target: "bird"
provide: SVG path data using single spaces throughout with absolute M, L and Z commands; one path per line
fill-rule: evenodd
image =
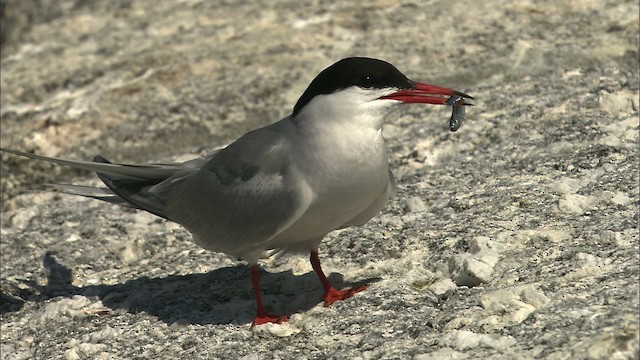
M 338 61 L 323 70 L 314 78 L 295 104 L 290 115 L 278 121 L 245 134 L 227 146 L 202 157 L 180 163 L 137 165 L 112 163 L 98 155 L 91 161 L 80 161 L 42 156 L 13 149 L 0 149 L 4 152 L 96 172 L 107 188 L 57 184 L 57 190 L 146 211 L 179 224 L 191 233 L 196 244 L 207 250 L 224 253 L 248 262 L 256 303 L 256 313 L 252 325 L 286 322 L 288 317 L 267 312 L 261 296 L 259 260 L 269 253 L 307 253 L 312 267 L 324 288 L 323 302 L 326 306 L 353 296 L 367 287 L 363 286 L 337 290 L 327 278 L 320 264 L 319 247 L 324 237 L 334 230 L 365 224 L 385 207 L 394 191 L 395 184 L 382 131 L 384 121 L 402 104 L 471 105 L 472 96 L 447 88 L 412 81 L 391 64 L 383 60 L 364 57 L 349 57 Z

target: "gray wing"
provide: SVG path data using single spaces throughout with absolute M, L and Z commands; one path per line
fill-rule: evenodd
M 164 189 L 161 183 L 156 190 L 171 193 L 167 196 L 166 209 L 167 215 L 193 233 L 197 243 L 204 248 L 243 257 L 249 253 L 262 250 L 261 245 L 289 226 L 303 214 L 310 202 L 311 194 L 306 187 L 306 182 L 299 178 L 289 159 L 290 151 L 286 138 L 267 127 L 247 134 L 217 154 L 200 169 L 175 185 L 170 185 Z

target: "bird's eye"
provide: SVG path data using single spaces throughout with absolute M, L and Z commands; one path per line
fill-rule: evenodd
M 363 76 L 360 80 L 358 85 L 362 88 L 373 88 L 376 79 L 372 76 L 368 75 L 367 76 Z

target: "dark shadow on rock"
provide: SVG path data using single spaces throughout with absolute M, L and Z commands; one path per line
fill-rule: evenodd
M 27 301 L 41 302 L 52 298 L 79 295 L 99 298 L 104 305 L 115 311 L 124 311 L 132 313 L 145 312 L 169 324 L 227 324 L 231 323 L 246 324 L 251 322 L 255 313 L 255 301 L 249 277 L 249 267 L 244 265 L 216 269 L 206 273 L 182 275 L 171 275 L 159 278 L 142 277 L 113 285 L 94 285 L 78 287 L 65 283 L 71 274 L 69 269 L 56 261 L 52 254 L 48 253 L 44 262 L 49 272 L 49 279 L 63 280 L 43 287 L 30 281 L 26 283 L 32 290 L 18 294 L 6 295 L 2 293 L 3 300 L 2 313 L 16 311 Z M 267 309 L 276 314 L 289 316 L 293 314 L 307 311 L 320 303 L 323 289 L 315 273 L 311 272 L 294 276 L 290 270 L 277 273 L 262 271 L 261 288 Z M 367 279 L 355 284 L 345 284 L 341 274 L 331 273 L 328 278 L 336 288 L 358 285 L 367 285 L 380 280 L 378 278 Z M 5 305 L 5 297 L 10 301 Z M 58 271 L 52 275 L 52 270 Z
M 71 286 L 73 279 L 72 271 L 68 268 L 58 262 L 54 256 L 56 254 L 51 252 L 47 252 L 43 259 L 43 267 L 45 268 L 47 275 L 47 286 L 51 288 L 65 288 Z
M 11 312 L 19 311 L 24 305 L 26 301 L 20 296 L 13 295 L 13 292 L 9 292 L 2 289 L 0 292 L 0 314 Z

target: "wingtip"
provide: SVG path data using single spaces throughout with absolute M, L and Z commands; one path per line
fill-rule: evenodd
M 0 147 L 0 153 L 4 153 L 4 152 L 12 154 L 24 156 L 29 156 L 24 154 L 28 154 L 27 153 L 17 150 L 10 149 L 8 148 L 4 148 Z
M 92 160 L 93 162 L 102 163 L 110 163 L 108 164 L 112 163 L 103 157 L 99 155 L 96 155 Z
M 457 91 L 455 91 L 456 95 L 460 96 L 464 98 L 471 99 L 473 100 L 475 98 L 467 94 Z

